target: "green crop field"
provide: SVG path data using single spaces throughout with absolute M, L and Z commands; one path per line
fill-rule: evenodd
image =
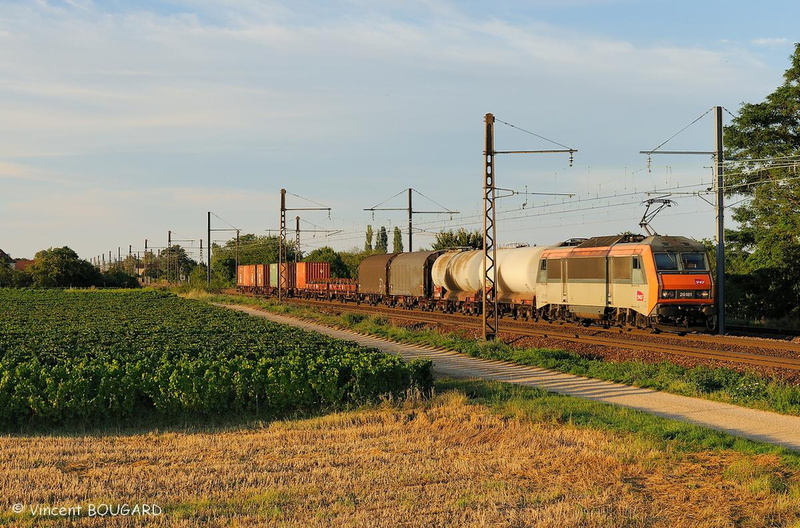
M 373 400 L 385 393 L 401 394 L 413 386 L 426 390 L 431 386 L 431 362 L 408 362 L 353 343 L 340 341 L 161 292 L 112 291 L 0 290 L 0 428 L 34 424 L 93 423 L 122 420 L 151 413 L 163 416 L 198 416 L 251 414 L 268 418 Z

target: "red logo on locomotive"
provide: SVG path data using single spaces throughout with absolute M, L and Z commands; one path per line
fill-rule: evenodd
M 698 285 L 704 285 L 706 284 L 706 280 L 701 278 L 695 278 L 695 284 Z
M 643 292 L 639 291 L 637 291 L 636 294 L 636 300 L 640 302 L 643 302 L 644 300 L 644 296 Z

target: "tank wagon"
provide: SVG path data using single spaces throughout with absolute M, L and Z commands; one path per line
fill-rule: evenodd
M 585 239 L 571 239 L 555 246 L 497 249 L 496 260 L 497 278 L 496 293 L 499 315 L 585 324 L 593 323 L 644 328 L 677 327 L 684 329 L 713 329 L 716 325 L 714 288 L 705 247 L 695 240 L 678 236 L 618 235 Z M 485 287 L 483 251 L 449 250 L 372 255 L 360 263 L 357 281 L 330 278 L 330 267 L 314 273 L 312 280 L 295 269 L 290 275 L 294 280 L 288 296 L 362 302 L 415 309 L 478 314 L 482 312 Z M 278 285 L 261 286 L 257 271 L 241 266 L 237 275 L 241 291 L 273 294 Z

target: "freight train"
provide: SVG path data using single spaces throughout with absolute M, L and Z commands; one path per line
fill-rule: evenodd
M 666 327 L 696 330 L 712 330 L 716 325 L 714 286 L 705 246 L 694 240 L 679 236 L 618 235 L 583 239 L 571 239 L 553 246 L 498 249 L 496 253 L 496 294 L 499 315 L 528 319 L 656 329 Z M 330 279 L 330 268 L 324 263 L 285 264 L 286 296 L 346 301 L 424 310 L 481 314 L 485 287 L 483 250 L 442 250 L 374 255 L 364 259 L 358 267 L 358 280 Z M 272 263 L 272 280 L 265 279 L 271 265 L 262 265 L 262 282 L 258 283 L 258 270 L 253 271 L 253 282 L 243 276 L 250 272 L 240 265 L 238 290 L 259 294 L 275 294 L 278 266 Z

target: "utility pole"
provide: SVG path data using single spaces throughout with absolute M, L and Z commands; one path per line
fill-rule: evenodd
M 284 254 L 284 245 L 286 238 L 286 190 L 282 188 L 280 191 L 280 211 L 279 244 L 279 254 L 277 270 L 278 276 L 278 302 L 281 303 L 283 290 L 288 286 L 288 280 L 283 270 Z
M 184 276 L 181 273 L 181 268 L 180 253 L 177 248 L 174 250 L 176 251 L 170 253 L 174 253 L 174 267 L 176 282 L 180 283 L 183 279 Z M 194 244 L 197 239 L 183 239 L 173 238 L 171 242 L 178 242 L 191 243 L 191 245 L 187 245 L 181 246 L 185 255 L 186 253 L 186 248 L 195 248 Z M 180 249 L 180 243 L 176 246 Z
M 484 213 L 483 226 L 483 239 L 484 253 L 483 266 L 484 276 L 482 302 L 482 323 L 484 340 L 495 340 L 499 325 L 499 314 L 496 290 L 497 279 L 496 252 L 496 204 L 497 194 L 496 179 L 494 167 L 494 159 L 497 154 L 533 154 L 556 153 L 569 153 L 571 167 L 573 156 L 578 150 L 567 147 L 563 149 L 555 150 L 507 151 L 495 151 L 494 146 L 494 128 L 495 118 L 493 114 L 487 113 L 485 117 L 484 179 L 483 192 Z
M 412 193 L 413 189 L 409 187 L 408 192 L 408 252 L 413 252 L 413 214 Z
M 645 153 L 648 157 L 654 154 L 707 155 L 714 155 L 714 182 L 716 197 L 715 207 L 716 215 L 716 274 L 715 281 L 717 309 L 717 322 L 719 335 L 724 335 L 726 331 L 725 324 L 725 289 L 724 285 L 725 271 L 724 204 L 724 159 L 722 106 L 716 106 L 712 108 L 715 115 L 714 138 L 714 151 L 663 151 L 657 150 L 667 142 L 665 142 L 655 149 L 648 151 L 640 151 L 640 155 Z
M 330 234 L 336 234 L 341 232 L 341 230 L 308 229 L 301 229 L 300 224 L 300 217 L 296 215 L 296 221 L 295 240 L 294 244 L 296 249 L 296 258 L 300 253 L 300 233 L 324 233 L 326 236 Z M 319 227 L 312 223 L 308 222 L 315 227 Z
M 484 214 L 483 223 L 483 248 L 484 254 L 483 265 L 484 277 L 482 301 L 482 324 L 484 340 L 493 340 L 496 336 L 499 325 L 499 317 L 496 290 L 496 210 L 495 205 L 496 199 L 495 178 L 493 169 L 495 152 L 494 145 L 494 125 L 495 119 L 492 113 L 486 113 L 485 118 L 484 178 L 483 191 Z M 491 318 L 489 303 L 491 301 Z
M 718 327 L 720 336 L 725 334 L 725 287 L 724 283 L 725 273 L 725 254 L 724 250 L 725 244 L 724 221 L 724 171 L 723 166 L 724 158 L 722 106 L 715 106 L 715 154 L 716 198 L 717 239 L 716 256 L 716 267 L 718 315 Z
M 171 241 L 171 231 L 168 231 L 168 235 L 167 258 L 167 282 L 170 283 L 171 261 L 172 248 Z
M 295 246 L 295 261 L 297 261 L 297 258 L 300 251 L 300 217 L 296 216 Z
M 212 212 L 208 211 L 207 220 L 207 229 L 208 251 L 207 279 L 207 286 L 210 287 L 211 283 L 211 266 L 210 268 L 211 260 L 212 247 L 211 230 L 211 216 Z
M 211 217 L 213 213 L 208 210 L 207 228 L 208 244 L 207 242 L 208 252 L 207 279 L 207 284 L 210 288 L 211 282 L 211 274 L 212 242 L 212 232 L 236 232 L 236 264 L 237 272 L 238 274 L 239 258 L 239 229 L 233 226 L 219 216 L 214 214 L 220 220 L 221 220 L 230 226 L 230 228 L 222 228 L 212 229 Z
M 283 291 L 288 289 L 288 279 L 284 264 L 288 258 L 285 254 L 286 236 L 286 211 L 299 211 L 322 210 L 330 212 L 331 208 L 327 207 L 307 208 L 286 208 L 286 189 L 281 188 L 280 191 L 280 219 L 279 242 L 278 277 L 278 303 L 282 302 Z
M 413 252 L 413 214 L 460 214 L 459 211 L 454 211 L 444 208 L 444 210 L 436 211 L 418 211 L 413 210 L 412 192 L 416 192 L 422 196 L 419 192 L 412 188 L 407 188 L 408 202 L 408 206 L 405 208 L 381 208 L 380 205 L 398 196 L 401 192 L 373 207 L 364 209 L 364 211 L 408 211 L 408 252 Z

